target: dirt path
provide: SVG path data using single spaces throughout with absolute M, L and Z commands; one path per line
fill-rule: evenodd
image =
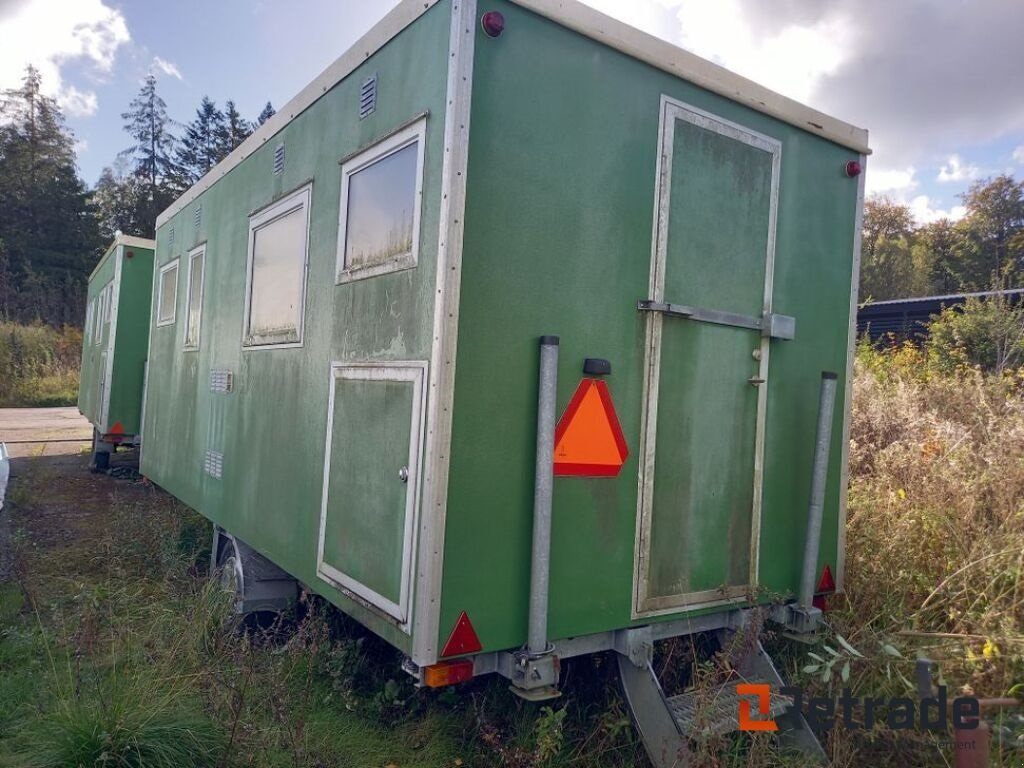
M 0 408 L 0 442 L 6 443 L 11 457 L 79 454 L 92 438 L 92 425 L 73 407 L 55 408 Z

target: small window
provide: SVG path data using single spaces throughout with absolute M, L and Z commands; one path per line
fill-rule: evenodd
M 176 259 L 161 267 L 159 274 L 159 292 L 157 326 L 169 325 L 175 323 L 176 305 L 176 294 L 178 278 L 178 260 Z
M 306 186 L 250 218 L 248 254 L 246 318 L 243 342 L 244 346 L 301 345 L 308 256 L 308 233 L 311 186 Z
M 94 300 L 92 300 L 87 303 L 84 325 L 84 341 L 85 345 L 91 344 L 92 332 L 92 323 L 94 311 Z
M 424 119 L 343 162 L 342 172 L 337 265 L 337 282 L 341 283 L 413 267 L 417 265 L 425 126 Z
M 110 324 L 112 317 L 112 309 L 113 287 L 113 283 L 107 285 L 105 292 L 105 301 L 104 324 Z
M 205 263 L 205 246 L 193 250 L 189 255 L 188 266 L 187 297 L 186 303 L 187 311 L 184 335 L 184 349 L 199 349 Z

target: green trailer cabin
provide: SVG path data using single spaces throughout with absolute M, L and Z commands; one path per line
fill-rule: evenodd
M 408 671 L 429 686 L 496 671 L 528 698 L 555 695 L 559 658 L 616 649 L 646 743 L 656 753 L 663 714 L 643 710 L 652 642 L 681 633 L 737 631 L 759 603 L 792 632 L 811 631 L 821 616 L 814 593 L 842 587 L 849 387 L 867 134 L 569 0 L 406 0 L 158 218 L 142 472 L 216 523 L 215 556 L 246 610 L 284 604 L 302 583 L 406 653 Z
M 119 234 L 100 259 L 89 278 L 81 366 L 78 408 L 94 427 L 94 465 L 104 466 L 111 450 L 118 443 L 137 444 L 141 434 L 145 370 L 148 344 L 150 307 L 155 241 Z

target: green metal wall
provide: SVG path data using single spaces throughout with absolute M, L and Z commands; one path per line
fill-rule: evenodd
M 142 471 L 151 479 L 237 536 L 401 648 L 409 648 L 409 636 L 318 578 L 316 570 L 328 404 L 328 385 L 331 361 L 426 360 L 430 358 L 439 213 L 449 28 L 449 3 L 439 3 L 407 28 L 189 205 L 161 226 L 158 232 L 157 265 L 179 258 L 176 323 L 151 329 L 150 364 Z M 339 285 L 334 285 L 341 177 L 339 161 L 421 114 L 427 114 L 420 240 L 417 268 Z M 242 349 L 249 215 L 312 180 L 312 197 L 303 347 L 286 349 Z M 182 351 L 188 251 L 206 242 L 205 287 L 199 351 Z M 360 84 L 373 73 L 378 76 L 377 110 L 361 121 L 358 117 Z M 229 370 L 235 375 L 232 393 L 211 393 L 210 370 Z M 351 437 L 368 453 L 387 449 L 386 437 L 371 430 Z M 206 450 L 223 452 L 223 478 L 217 479 L 202 471 Z M 272 173 L 274 147 L 284 141 L 286 156 L 283 174 Z M 195 207 L 202 205 L 201 222 L 195 227 Z
M 141 428 L 145 369 L 148 350 L 149 326 L 154 254 L 150 249 L 123 244 L 121 248 L 121 273 L 114 344 L 114 357 L 107 428 L 110 429 L 119 422 L 125 435 L 139 435 Z
M 78 408 L 98 430 L 106 431 L 120 424 L 120 432 L 128 436 L 138 435 L 140 431 L 144 373 L 148 342 L 153 262 L 153 253 L 151 249 L 115 243 L 107 252 L 89 280 L 87 302 L 93 302 L 105 287 L 116 279 L 118 260 L 121 268 L 117 293 L 117 311 L 110 324 L 101 321 L 99 344 L 94 336 L 87 342 L 83 339 Z M 113 356 L 107 423 L 101 425 L 102 407 L 100 392 L 102 374 L 101 363 L 103 351 Z
M 83 334 L 83 346 L 80 370 L 80 379 L 78 405 L 80 412 L 97 428 L 103 428 L 100 422 L 102 406 L 100 389 L 102 376 L 101 365 L 102 354 L 107 349 L 110 327 L 105 323 L 96 321 L 95 314 L 99 311 L 98 298 L 101 293 L 113 280 L 117 253 L 120 246 L 115 243 L 105 253 L 89 278 L 87 290 L 87 306 L 92 305 L 93 309 L 89 319 L 92 330 L 89 335 Z M 99 327 L 99 338 L 95 332 Z
M 673 77 L 513 5 L 496 0 L 480 10 L 499 10 L 506 16 L 506 32 L 496 40 L 477 32 L 452 450 L 439 641 L 442 645 L 461 611 L 467 610 L 486 651 L 519 646 L 526 638 L 533 488 L 538 335 L 560 335 L 558 410 L 563 411 L 579 381 L 584 357 L 609 358 L 613 371 L 607 380 L 631 454 L 617 479 L 555 478 L 549 633 L 555 639 L 630 625 L 631 621 L 645 322 L 635 303 L 648 295 L 660 99 L 665 94 L 782 141 L 774 299 L 775 311 L 797 317 L 796 340 L 773 343 L 767 413 L 760 583 L 775 593 L 794 592 L 799 583 L 820 371 L 838 371 L 844 383 L 858 185 L 841 171 L 855 153 Z M 841 468 L 842 407 L 836 412 L 821 559 L 835 569 Z

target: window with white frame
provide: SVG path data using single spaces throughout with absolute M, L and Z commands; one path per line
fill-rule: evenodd
M 346 160 L 342 164 L 337 263 L 337 282 L 341 283 L 413 267 L 417 264 L 426 119 L 422 119 Z
M 175 320 L 177 299 L 178 267 L 178 260 L 176 259 L 160 267 L 158 285 L 159 289 L 157 307 L 157 327 L 174 324 Z
M 184 338 L 184 349 L 199 349 L 205 265 L 205 246 L 201 246 L 190 252 L 188 259 L 188 269 L 186 311 Z
M 87 303 L 86 314 L 84 325 L 84 341 L 85 345 L 90 344 L 92 339 L 92 326 L 94 311 L 94 306 L 95 298 Z
M 112 318 L 113 283 L 109 283 L 105 289 L 106 297 L 105 304 L 104 323 L 109 324 Z
M 251 347 L 282 345 L 299 345 L 302 341 L 303 321 L 308 261 L 308 235 L 311 186 L 308 185 L 250 217 L 248 249 L 246 306 L 243 345 Z

